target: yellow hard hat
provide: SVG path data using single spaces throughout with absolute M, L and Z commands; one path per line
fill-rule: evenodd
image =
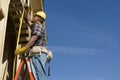
M 45 12 L 41 11 L 36 12 L 34 15 L 36 15 L 42 17 L 44 19 L 46 19 L 46 15 Z

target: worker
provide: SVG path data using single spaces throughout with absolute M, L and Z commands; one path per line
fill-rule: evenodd
M 46 67 L 46 63 L 52 59 L 51 53 L 49 53 L 49 52 L 44 46 L 46 45 L 43 45 L 43 35 L 41 34 L 44 34 L 45 30 L 43 26 L 42 27 L 42 23 L 46 20 L 46 16 L 45 12 L 41 11 L 36 12 L 38 13 L 33 14 L 33 16 L 32 20 L 31 17 L 32 15 L 28 14 L 27 17 L 27 21 L 31 29 L 31 37 L 29 41 L 24 47 L 16 49 L 15 54 L 16 55 L 20 54 L 25 53 L 26 50 L 31 49 L 29 53 L 30 53 L 30 57 L 31 67 L 35 80 L 47 80 L 46 68 L 44 67 Z M 42 48 L 46 49 L 43 51 L 41 51 Z M 32 53 L 32 57 L 31 55 Z

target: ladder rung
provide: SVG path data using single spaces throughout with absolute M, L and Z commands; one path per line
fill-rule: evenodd
M 27 28 L 25 27 L 29 28 L 26 26 L 29 26 L 25 23 L 23 23 L 22 26 L 22 28 Z M 19 27 L 20 24 L 19 23 L 15 23 L 15 26 L 16 28 Z
M 17 15 L 12 15 L 12 18 L 16 19 L 16 18 L 20 20 L 21 14 Z
M 21 37 L 20 40 L 20 42 L 29 41 L 29 37 Z
M 28 30 L 28 27 L 26 26 L 22 26 L 21 30 Z M 19 30 L 19 26 L 15 26 L 17 32 Z
M 22 46 L 27 44 L 29 42 L 27 41 L 23 42 L 19 42 L 19 46 L 20 44 Z
M 10 13 L 13 19 L 14 18 L 20 18 L 22 14 L 22 10 L 20 10 L 11 12 Z
M 21 28 L 22 32 L 24 30 L 28 30 L 28 25 L 25 23 L 23 23 Z M 19 30 L 19 25 L 20 27 L 19 23 L 17 23 L 14 25 L 17 31 Z
M 25 44 L 29 41 L 29 37 L 21 37 L 19 43 L 20 44 Z
M 23 7 L 12 7 L 14 8 L 10 8 L 10 12 L 15 12 L 16 11 L 23 10 Z
M 21 34 L 21 37 L 28 37 L 30 35 L 26 33 L 27 34 Z
M 20 22 L 20 20 L 18 19 L 14 19 L 13 22 L 17 24 L 21 23 Z
M 18 43 L 21 44 L 22 45 L 23 44 L 24 45 L 29 41 L 23 41 Z
M 29 30 L 21 30 L 21 34 L 29 34 Z
M 10 8 L 13 7 L 21 7 L 22 5 L 23 4 L 19 1 L 11 1 L 9 6 Z
M 26 34 L 20 34 L 21 37 L 29 37 L 29 34 L 25 33 Z M 18 33 L 15 34 L 18 35 Z

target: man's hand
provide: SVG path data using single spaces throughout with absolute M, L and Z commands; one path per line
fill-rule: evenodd
M 15 55 L 18 55 L 19 53 L 23 53 L 28 49 L 25 47 L 21 48 L 19 48 L 15 50 Z
M 33 15 L 33 11 L 31 11 L 31 12 L 27 14 L 27 23 L 31 26 L 33 24 L 32 21 Z
M 28 13 L 27 16 L 27 20 L 30 21 L 32 20 L 31 16 L 32 15 Z

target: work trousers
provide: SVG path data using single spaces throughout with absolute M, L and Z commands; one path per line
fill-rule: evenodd
M 31 67 L 35 80 L 49 80 L 47 79 L 48 77 L 46 73 L 46 66 L 47 58 L 46 54 L 42 53 L 41 55 L 32 56 L 30 59 L 30 63 Z

